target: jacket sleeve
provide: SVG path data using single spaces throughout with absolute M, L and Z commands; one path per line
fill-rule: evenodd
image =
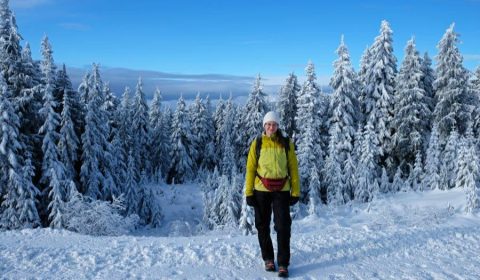
M 256 147 L 256 139 L 251 143 L 248 155 L 246 168 L 245 189 L 245 196 L 249 196 L 253 195 L 254 191 L 254 186 L 257 169 Z
M 296 157 L 294 144 L 290 141 L 290 147 L 288 153 L 288 165 L 290 178 L 291 190 L 291 196 L 296 197 L 300 197 L 300 183 L 298 165 L 297 157 Z

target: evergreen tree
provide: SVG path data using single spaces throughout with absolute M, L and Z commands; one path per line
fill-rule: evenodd
M 243 196 L 241 208 L 241 212 L 239 222 L 239 228 L 241 231 L 243 235 L 248 235 L 253 234 L 254 230 L 254 216 L 252 207 L 248 206 L 246 202 L 246 198 L 247 197 Z
M 347 158 L 353 151 L 354 139 L 356 128 L 359 118 L 359 106 L 357 98 L 358 92 L 358 84 L 355 73 L 351 65 L 348 50 L 344 42 L 342 37 L 340 45 L 337 50 L 338 58 L 334 64 L 335 69 L 330 84 L 334 90 L 334 92 L 330 108 L 334 111 L 329 121 L 330 127 L 330 141 L 327 159 L 331 162 L 325 164 L 325 175 L 327 187 L 335 187 L 340 191 L 336 194 L 330 194 L 337 197 L 342 203 L 349 196 L 342 179 L 345 167 L 344 165 Z
M 161 209 L 157 194 L 151 185 L 144 185 L 142 188 L 142 192 L 143 194 L 139 204 L 140 206 L 140 217 L 144 223 L 149 225 L 153 227 L 159 227 L 161 223 L 162 216 Z
M 423 191 L 424 189 L 423 182 L 423 178 L 424 170 L 422 160 L 422 155 L 420 151 L 416 155 L 415 159 L 414 166 L 413 170 L 411 174 L 412 180 L 412 189 L 415 191 Z
M 339 57 L 334 64 L 334 75 L 329 83 L 334 90 L 333 96 L 330 108 L 334 111 L 329 122 L 331 128 L 338 124 L 339 137 L 334 152 L 339 154 L 340 161 L 344 162 L 349 154 L 353 151 L 353 145 L 354 137 L 358 122 L 360 117 L 358 113 L 359 109 L 358 97 L 359 87 L 356 75 L 351 65 L 347 46 L 345 45 L 342 37 L 341 43 L 337 50 L 337 53 Z M 332 137 L 332 132 L 330 132 L 330 136 Z
M 28 153 L 25 157 L 25 163 L 22 169 L 23 189 L 20 193 L 18 206 L 20 210 L 19 220 L 22 227 L 27 228 L 35 228 L 40 226 L 41 224 L 40 218 L 37 210 L 36 203 L 36 196 L 40 194 L 40 193 L 36 186 L 32 183 L 32 179 L 35 174 L 30 157 L 31 157 Z
M 177 108 L 173 117 L 171 141 L 172 145 L 170 154 L 171 162 L 168 179 L 168 182 L 182 183 L 190 180 L 193 178 L 194 164 L 191 150 L 193 149 L 192 144 L 192 138 L 190 127 L 190 123 L 187 112 L 185 102 L 182 95 L 177 102 Z
M 421 61 L 421 67 L 422 75 L 420 79 L 420 83 L 421 87 L 425 92 L 425 96 L 427 99 L 429 108 L 431 113 L 433 113 L 437 101 L 436 99 L 435 92 L 433 86 L 435 79 L 435 73 L 432 67 L 432 61 L 429 56 L 427 52 L 425 52 L 422 60 Z
M 356 172 L 357 167 L 352 154 L 348 154 L 344 164 L 344 168 L 342 176 L 342 181 L 344 185 L 344 201 L 347 202 L 353 199 L 354 197 L 354 191 L 356 187 L 357 183 Z
M 391 185 L 391 191 L 393 192 L 397 192 L 403 189 L 403 188 L 405 184 L 402 178 L 402 171 L 400 167 L 401 166 L 399 166 L 396 171 L 394 176 L 393 181 Z
M 107 199 L 109 195 L 115 192 L 110 188 L 114 187 L 105 179 L 111 178 L 110 170 L 106 169 L 113 164 L 107 163 L 111 158 L 109 144 L 107 140 L 109 132 L 107 115 L 104 109 L 103 83 L 100 76 L 98 66 L 94 64 L 91 74 L 87 75 L 90 79 L 88 83 L 88 102 L 86 105 L 85 126 L 85 130 L 81 137 L 82 143 L 82 163 L 80 173 L 80 180 L 83 186 L 84 191 L 86 195 L 94 199 L 102 198 Z
M 223 125 L 225 113 L 224 111 L 225 109 L 225 102 L 222 97 L 221 95 L 220 98 L 217 102 L 213 116 L 214 125 L 215 129 L 215 138 L 214 136 L 215 150 L 216 152 L 215 157 L 217 161 L 217 163 L 221 160 L 223 156 L 222 151 L 223 136 L 224 136 L 221 130 L 221 128 Z
M 89 100 L 91 99 L 90 96 L 90 89 L 91 73 L 89 72 L 87 72 L 84 76 L 80 84 L 79 85 L 78 90 L 80 98 L 80 102 L 85 112 Z
M 125 211 L 127 216 L 138 213 L 138 194 L 137 192 L 139 179 L 137 177 L 137 172 L 135 164 L 135 161 L 130 151 L 127 161 L 127 170 L 125 184 L 125 201 L 126 207 Z
M 18 97 L 23 86 L 22 81 L 22 67 L 21 54 L 22 50 L 20 44 L 22 38 L 17 29 L 16 19 L 9 7 L 9 0 L 1 0 L 0 3 L 0 72 L 14 97 Z
M 378 177 L 378 166 L 375 160 L 375 148 L 378 147 L 378 139 L 375 135 L 373 124 L 369 121 L 364 129 L 361 145 L 360 151 L 361 153 L 359 165 L 357 171 L 358 184 L 354 192 L 355 199 L 364 202 L 371 201 L 379 187 L 377 179 Z
M 232 137 L 234 134 L 234 126 L 236 113 L 236 109 L 234 105 L 231 96 L 224 106 L 224 114 L 223 118 L 224 120 L 221 127 L 219 129 L 222 135 L 223 135 L 221 139 L 222 141 L 220 148 L 222 150 L 221 154 L 223 155 L 220 164 L 220 169 L 223 174 L 231 174 L 235 167 L 235 160 L 234 153 L 235 155 L 234 147 L 234 143 Z
M 263 118 L 269 109 L 266 100 L 267 95 L 264 93 L 260 73 L 254 83 L 253 88 L 249 95 L 246 103 L 240 113 L 240 117 L 235 130 L 237 132 L 236 139 L 236 145 L 238 169 L 242 172 L 244 171 L 246 165 L 246 161 L 251 142 L 263 131 L 262 125 L 263 123 Z
M 439 135 L 437 125 L 434 125 L 430 138 L 426 154 L 425 173 L 424 184 L 425 188 L 430 189 L 437 189 L 441 188 L 440 183 L 440 156 Z
M 133 141 L 133 154 L 137 168 L 138 172 L 146 172 L 148 173 L 150 169 L 149 162 L 147 161 L 149 152 L 148 149 L 149 131 L 148 110 L 148 106 L 145 99 L 145 95 L 143 91 L 143 83 L 141 78 L 139 78 L 136 88 L 132 106 L 132 126 L 131 130 Z
M 308 214 L 312 216 L 316 216 L 321 205 L 320 189 L 321 187 L 320 180 L 317 169 L 315 166 L 313 166 L 310 173 L 310 182 L 309 189 L 310 191 L 308 207 Z M 329 198 L 329 204 L 331 201 L 336 202 L 342 202 L 338 199 L 333 198 L 330 200 Z
M 75 125 L 73 119 L 72 108 L 73 98 L 71 95 L 73 92 L 65 90 L 63 97 L 63 108 L 61 114 L 60 132 L 58 146 L 59 154 L 59 158 L 65 167 L 66 178 L 72 180 L 76 180 L 77 176 L 77 172 L 75 167 L 77 163 L 78 157 L 79 140 L 75 130 Z
M 458 164 L 459 140 L 459 136 L 455 127 L 451 132 L 442 155 L 441 156 L 442 160 L 442 164 L 440 168 L 440 187 L 442 190 L 449 189 L 453 188 L 455 185 L 455 181 L 458 168 Z
M 167 128 L 165 127 L 164 116 L 162 113 L 162 98 L 160 90 L 157 88 L 154 94 L 153 100 L 150 107 L 149 117 L 150 121 L 151 133 L 150 140 L 152 169 L 154 173 L 159 173 L 163 176 L 167 175 L 168 169 L 168 161 L 169 137 L 170 137 L 167 133 Z
M 480 92 L 480 66 L 476 68 L 475 75 L 473 83 L 475 89 L 479 92 Z
M 393 115 L 395 80 L 397 71 L 396 68 L 396 58 L 393 52 L 393 44 L 392 31 L 387 21 L 382 21 L 379 36 L 377 36 L 370 50 L 371 54 L 369 61 L 370 62 L 366 76 L 365 101 L 365 120 L 375 120 L 372 122 L 376 138 L 378 138 L 379 152 L 375 160 L 383 166 L 389 167 L 393 164 L 393 160 L 390 155 L 391 145 L 391 123 Z
M 285 82 L 285 84 L 281 89 L 279 95 L 278 110 L 280 117 L 281 123 L 283 124 L 283 128 L 287 135 L 292 139 L 295 133 L 297 133 L 297 129 L 295 125 L 295 117 L 297 113 L 297 101 L 301 88 L 297 81 L 297 77 L 294 73 L 290 73 L 288 77 Z
M 390 185 L 389 178 L 387 172 L 385 168 L 382 168 L 382 172 L 381 177 L 379 181 L 379 191 L 382 193 L 387 193 L 390 189 Z
M 103 105 L 103 109 L 105 110 L 108 121 L 109 134 L 107 139 L 111 143 L 115 134 L 116 134 L 119 126 L 118 121 L 116 114 L 118 108 L 120 104 L 120 102 L 111 90 L 108 81 L 103 86 L 103 93 L 105 100 Z
M 32 185 L 30 172 L 31 165 L 27 158 L 25 165 L 23 167 L 21 158 L 18 154 L 21 146 L 19 142 L 19 133 L 20 121 L 10 100 L 11 94 L 4 80 L 0 76 L 0 113 L 0 147 L 0 228 L 9 229 L 18 229 L 24 227 L 31 227 L 39 224 L 38 214 L 34 204 L 34 197 L 38 190 Z
M 360 63 L 360 68 L 358 72 L 359 94 L 358 98 L 360 105 L 362 120 L 362 128 L 365 123 L 363 120 L 363 115 L 371 111 L 371 106 L 374 106 L 374 104 L 370 98 L 367 100 L 371 102 L 367 102 L 366 95 L 367 92 L 371 92 L 371 89 L 367 88 L 370 86 L 368 79 L 369 70 L 371 58 L 372 54 L 369 46 L 367 46 L 364 51 L 361 58 Z
M 437 46 L 439 52 L 436 58 L 437 62 L 436 69 L 437 76 L 434 82 L 434 86 L 438 100 L 434 112 L 434 120 L 438 126 L 440 138 L 440 143 L 444 144 L 455 126 L 460 135 L 464 134 L 466 130 L 466 124 L 471 121 L 471 111 L 470 106 L 476 106 L 475 98 L 468 86 L 468 73 L 463 64 L 463 59 L 457 46 L 459 41 L 457 33 L 453 32 L 454 24 L 452 24 L 446 31 Z
M 191 150 L 192 154 L 192 157 L 195 161 L 195 166 L 201 169 L 208 169 L 213 168 L 212 164 L 214 155 L 212 154 L 213 148 L 209 146 L 213 144 L 213 140 L 214 130 L 212 118 L 206 105 L 201 99 L 199 94 L 197 94 L 196 99 L 190 107 L 190 114 L 192 127 L 191 127 L 193 139 L 192 140 L 193 149 Z
M 118 134 L 123 147 L 124 154 L 124 158 L 127 159 L 128 155 L 131 150 L 133 145 L 132 132 L 132 109 L 130 95 L 130 91 L 129 87 L 126 87 L 123 94 L 122 98 L 121 103 L 117 111 Z
M 46 36 L 45 36 L 42 42 L 42 53 L 43 59 L 41 63 L 41 68 L 43 75 L 42 79 L 44 86 L 43 91 L 44 105 L 40 112 L 44 117 L 45 121 L 39 131 L 43 138 L 42 150 L 43 154 L 42 172 L 40 182 L 48 193 L 48 197 L 50 201 L 48 207 L 50 214 L 49 213 L 50 226 L 56 228 L 63 228 L 64 222 L 62 217 L 63 213 L 63 203 L 65 199 L 66 193 L 64 186 L 66 178 L 65 173 L 65 167 L 59 158 L 59 151 L 57 146 L 60 136 L 58 132 L 60 125 L 60 116 L 56 111 L 58 104 L 55 100 L 53 93 L 55 80 L 55 74 L 54 65 L 51 47 Z
M 309 192 L 308 185 L 311 170 L 314 165 L 322 171 L 323 165 L 323 151 L 321 145 L 321 141 L 319 132 L 321 127 L 321 116 L 319 115 L 321 105 L 319 100 L 320 90 L 316 82 L 316 76 L 313 62 L 309 62 L 305 70 L 307 78 L 302 88 L 298 101 L 298 107 L 296 119 L 296 126 L 299 130 L 296 140 L 297 153 L 298 159 L 302 190 L 301 191 L 303 199 L 307 201 Z
M 33 61 L 29 44 L 27 43 L 22 51 L 21 57 L 22 63 L 22 72 L 19 78 L 23 79 L 20 91 L 20 95 L 16 97 L 15 106 L 18 106 L 17 110 L 20 118 L 20 135 L 23 148 L 25 150 L 32 155 L 35 169 L 41 169 L 41 137 L 38 137 L 38 129 L 42 124 L 42 118 L 39 113 L 39 111 L 43 105 L 41 87 L 40 85 L 42 76 L 38 64 Z
M 407 42 L 405 50 L 405 57 L 397 77 L 395 104 L 395 114 L 392 123 L 396 130 L 393 136 L 393 152 L 398 165 L 399 161 L 404 161 L 408 164 L 414 164 L 416 155 L 424 150 L 427 140 L 427 134 L 429 130 L 431 112 L 429 110 L 429 102 L 424 89 L 423 89 L 421 77 L 423 76 L 421 61 L 415 46 L 415 41 L 412 39 Z
M 478 153 L 476 146 L 474 143 L 474 138 L 471 125 L 469 126 L 466 133 L 466 138 L 461 142 L 460 155 L 458 166 L 458 170 L 455 187 L 459 188 L 461 187 L 465 189 L 467 203 L 466 208 L 466 212 L 472 212 L 480 207 L 480 172 L 478 159 L 476 156 Z
M 328 155 L 325 161 L 324 170 L 323 169 L 324 177 L 324 183 L 326 187 L 327 191 L 327 200 L 329 204 L 342 204 L 346 201 L 343 200 L 345 193 L 345 186 L 342 179 L 342 168 L 343 162 L 340 158 L 340 156 L 336 149 L 341 142 L 340 138 L 340 134 L 339 123 L 335 123 L 331 129 L 331 138 L 328 151 Z M 310 183 L 312 183 L 312 178 L 310 178 Z

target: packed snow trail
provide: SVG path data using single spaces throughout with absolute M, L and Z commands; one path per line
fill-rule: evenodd
M 294 221 L 292 236 L 292 257 L 290 271 L 290 279 L 480 279 L 480 218 L 476 215 L 463 214 L 465 196 L 462 190 L 452 190 L 447 192 L 410 193 L 391 195 L 376 200 L 370 204 L 356 204 L 335 208 L 324 207 L 319 217 L 309 217 Z M 276 273 L 264 272 L 256 236 L 243 236 L 235 231 L 218 231 L 199 233 L 195 236 L 169 237 L 167 232 L 139 232 L 136 236 L 102 237 L 85 236 L 65 231 L 46 229 L 0 232 L 0 279 L 224 279 L 277 279 Z M 188 186 L 177 199 L 196 201 L 192 186 Z M 175 204 L 176 210 L 169 211 L 164 204 L 165 222 L 172 218 L 179 219 L 179 204 Z M 190 216 L 184 217 L 187 224 L 200 215 L 193 211 Z M 198 213 L 198 206 L 185 205 L 185 209 L 195 208 Z

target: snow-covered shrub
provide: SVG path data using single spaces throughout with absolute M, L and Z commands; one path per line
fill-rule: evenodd
M 139 217 L 135 214 L 125 217 L 120 214 L 125 209 L 122 198 L 114 198 L 113 202 L 97 200 L 92 200 L 91 198 L 83 196 L 80 193 L 76 192 L 70 196 L 70 200 L 65 205 L 65 211 L 64 215 L 65 227 L 68 230 L 84 234 L 97 236 L 102 235 L 119 235 L 127 233 L 136 227 L 139 223 Z

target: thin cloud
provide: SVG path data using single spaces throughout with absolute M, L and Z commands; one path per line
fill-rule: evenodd
M 464 56 L 464 60 L 467 61 L 480 61 L 480 54 L 465 54 Z
M 177 100 L 181 93 L 185 99 L 194 99 L 199 91 L 204 96 L 209 95 L 211 99 L 218 99 L 220 95 L 227 96 L 231 93 L 236 98 L 241 98 L 248 95 L 254 81 L 254 77 L 213 74 L 196 75 L 186 74 L 174 74 L 155 71 L 135 70 L 123 68 L 117 68 L 101 67 L 100 70 L 102 80 L 109 83 L 111 90 L 118 96 L 122 95 L 126 86 L 130 88 L 133 94 L 139 77 L 141 77 L 143 82 L 143 89 L 147 99 L 151 99 L 154 92 L 157 87 L 161 90 L 164 101 Z M 74 88 L 77 88 L 86 72 L 90 71 L 89 67 L 83 68 L 68 67 L 67 71 L 72 81 Z
M 12 9 L 13 8 L 19 8 L 28 9 L 37 7 L 42 5 L 47 4 L 51 2 L 51 0 L 13 0 L 11 1 L 10 1 Z
M 83 31 L 89 30 L 91 28 L 87 25 L 86 25 L 79 23 L 62 23 L 59 25 L 63 28 L 68 30 Z

